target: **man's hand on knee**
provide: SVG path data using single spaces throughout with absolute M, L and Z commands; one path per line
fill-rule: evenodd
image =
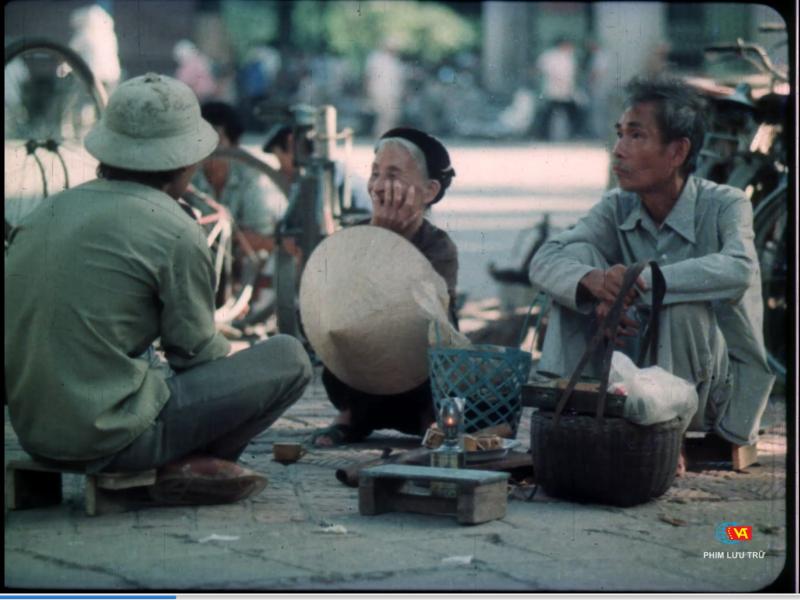
M 598 321 L 602 321 L 609 313 L 614 302 L 622 290 L 622 285 L 627 267 L 621 264 L 617 264 L 605 270 L 597 269 L 591 271 L 581 279 L 580 284 L 599 303 L 595 306 L 595 311 Z M 621 338 L 634 336 L 638 334 L 639 325 L 637 321 L 623 312 L 616 333 L 616 345 L 621 347 L 625 344 Z M 639 277 L 634 285 L 626 294 L 623 304 L 623 309 L 627 310 L 634 302 L 640 290 L 644 291 L 646 286 L 643 278 Z M 603 333 L 610 339 L 614 332 L 607 330 Z
M 597 300 L 601 302 L 613 303 L 621 291 L 624 277 L 627 270 L 627 266 L 620 264 L 616 264 L 606 270 L 598 269 L 593 270 L 588 273 L 580 280 L 579 284 Z M 642 277 L 638 277 L 635 285 L 630 289 L 626 295 L 624 303 L 626 308 L 632 304 L 639 292 L 637 287 L 641 290 L 645 290 L 645 283 Z
M 631 337 L 638 335 L 639 326 L 638 322 L 623 312 L 618 325 L 616 335 L 616 346 L 620 347 L 624 347 L 624 341 L 620 338 Z M 607 316 L 611 309 L 612 302 L 601 302 L 595 307 L 595 312 L 599 323 Z M 613 332 L 608 328 L 604 333 L 607 338 L 611 338 Z

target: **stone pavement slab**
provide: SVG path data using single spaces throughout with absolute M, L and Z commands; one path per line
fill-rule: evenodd
M 334 410 L 326 399 L 318 375 L 299 402 L 248 447 L 242 462 L 266 474 L 270 482 L 261 496 L 233 505 L 201 507 L 156 507 L 115 515 L 87 517 L 83 510 L 82 477 L 65 475 L 64 502 L 56 507 L 5 512 L 5 587 L 55 590 L 340 591 L 344 590 L 519 591 L 754 591 L 776 579 L 786 559 L 786 441 L 785 402 L 774 397 L 765 416 L 758 463 L 739 474 L 720 464 L 704 471 L 689 471 L 660 499 L 629 509 L 558 501 L 539 490 L 526 502 L 529 492 L 510 496 L 506 518 L 474 526 L 460 526 L 453 517 L 390 513 L 366 518 L 358 514 L 358 491 L 335 480 L 334 470 L 353 461 L 379 457 L 383 448 L 409 449 L 418 445 L 419 439 L 385 431 L 377 432 L 365 443 L 325 450 L 311 448 L 299 462 L 286 466 L 271 460 L 271 444 L 276 441 L 301 441 L 332 418 Z M 724 521 L 754 526 L 752 542 L 728 546 L 715 539 L 716 527 Z M 5 461 L 24 456 L 5 414 Z M 529 409 L 524 410 L 518 437 L 525 449 L 529 446 Z

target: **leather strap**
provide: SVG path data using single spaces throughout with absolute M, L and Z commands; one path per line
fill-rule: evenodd
M 602 426 L 611 362 L 619 324 L 622 316 L 625 297 L 635 283 L 637 279 L 648 263 L 640 262 L 628 268 L 623 279 L 621 289 L 609 312 L 599 325 L 577 365 L 555 409 L 554 416 L 554 426 L 557 426 L 561 415 L 574 389 L 583 370 L 603 338 L 606 330 L 610 330 L 611 334 L 604 349 L 601 380 L 596 415 L 598 426 Z M 658 317 L 663 299 L 665 288 L 664 278 L 654 261 L 650 265 L 653 272 L 653 309 L 648 327 L 646 343 L 648 346 L 654 337 L 657 341 L 658 327 Z M 657 344 L 652 343 L 652 356 L 656 356 Z
M 643 344 L 640 348 L 636 363 L 640 367 L 645 367 L 644 361 L 648 348 L 650 349 L 650 365 L 657 364 L 657 353 L 658 347 L 660 314 L 666 290 L 666 283 L 662 272 L 658 265 L 655 261 L 651 261 L 649 265 L 651 269 L 652 279 L 652 308 L 645 332 Z

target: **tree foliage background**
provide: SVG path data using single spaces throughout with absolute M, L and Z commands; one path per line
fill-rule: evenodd
M 325 51 L 347 58 L 361 65 L 368 53 L 386 43 L 390 44 L 408 59 L 428 64 L 435 64 L 461 51 L 476 50 L 479 43 L 479 20 L 462 16 L 448 6 L 437 2 L 369 0 L 365 1 L 345 0 L 302 0 L 285 4 L 279 0 L 223 0 L 220 5 L 222 17 L 237 57 L 241 58 L 252 45 L 265 44 L 277 45 L 281 40 L 287 40 L 292 48 L 314 52 Z M 281 22 L 289 11 L 289 24 Z M 290 32 L 282 31 L 288 24 Z

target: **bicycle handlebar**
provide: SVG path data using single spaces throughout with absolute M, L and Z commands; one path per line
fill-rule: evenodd
M 725 52 L 738 52 L 740 49 L 739 45 L 735 44 L 719 44 L 715 45 L 710 45 L 705 47 L 704 50 L 707 52 L 714 52 L 718 53 Z
M 759 26 L 759 32 L 766 33 L 786 33 L 786 26 L 782 23 L 767 23 Z
M 705 52 L 715 52 L 719 53 L 728 52 L 734 52 L 753 64 L 759 69 L 768 73 L 778 80 L 784 82 L 788 82 L 788 76 L 776 68 L 762 46 L 755 44 L 745 42 L 739 37 L 734 45 L 730 43 L 710 45 L 705 47 Z M 750 55 L 754 55 L 758 57 L 758 61 L 754 60 Z

